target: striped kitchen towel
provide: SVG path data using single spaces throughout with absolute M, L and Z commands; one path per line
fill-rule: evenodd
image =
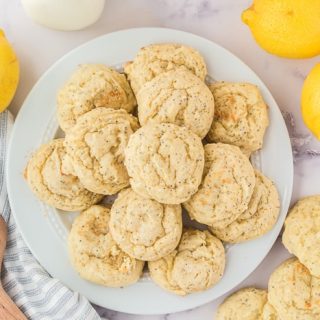
M 15 223 L 13 216 L 10 211 L 10 206 L 8 200 L 5 179 L 5 163 L 8 141 L 13 122 L 12 115 L 7 111 L 0 114 L 0 212 L 7 223 L 8 227 L 8 235 L 7 244 L 1 276 L 4 289 L 14 301 L 20 309 L 29 319 L 36 320 L 96 320 L 101 319 L 94 309 L 90 304 L 86 298 L 64 286 L 59 280 L 52 278 L 42 267 L 33 256 L 24 242 Z

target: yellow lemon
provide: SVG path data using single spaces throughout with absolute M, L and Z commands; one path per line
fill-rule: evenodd
M 320 140 L 320 63 L 313 68 L 307 77 L 304 83 L 302 91 L 301 101 L 301 105 L 302 115 L 305 123 L 309 129 L 313 132 L 316 137 Z
M 242 20 L 249 26 L 254 37 L 260 46 L 270 53 L 280 56 L 290 58 L 305 58 L 314 56 L 320 54 L 320 0 L 254 0 L 253 5 L 242 13 Z
M 16 56 L 14 51 L 10 44 L 5 37 L 4 33 L 0 28 L 0 112 L 7 108 L 11 101 L 16 91 L 19 79 L 19 63 Z

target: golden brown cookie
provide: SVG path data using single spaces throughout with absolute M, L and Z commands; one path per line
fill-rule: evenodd
M 269 123 L 267 107 L 256 85 L 245 83 L 215 82 L 209 86 L 213 94 L 215 101 L 215 117 L 208 135 L 209 140 L 213 142 L 222 142 L 238 146 L 247 154 L 257 150 L 262 147 L 264 135 Z
M 193 74 L 188 69 L 175 69 L 168 72 L 162 73 L 157 76 L 151 81 L 144 84 L 137 95 L 138 107 L 138 115 L 140 123 L 142 126 L 149 122 L 160 123 L 172 123 L 186 127 L 195 133 L 201 138 L 205 137 L 209 130 L 213 119 L 214 111 L 214 102 L 212 94 L 205 83 Z
M 113 69 L 101 64 L 81 64 L 71 76 L 64 86 L 58 91 L 57 103 L 58 119 L 62 130 L 67 131 L 74 126 L 77 120 L 80 116 L 93 109 L 99 107 L 103 107 L 117 109 L 124 109 L 130 113 L 136 105 L 135 97 L 126 79 L 125 75 L 119 73 Z
M 281 319 L 272 305 L 268 302 L 264 305 L 262 316 L 262 320 L 286 320 L 283 318 Z
M 230 224 L 223 228 L 210 228 L 211 231 L 220 239 L 225 242 L 236 243 L 254 239 L 263 235 L 272 229 L 278 218 L 280 209 L 280 204 L 277 190 L 273 182 L 257 170 L 255 170 L 256 182 L 253 193 L 247 209 L 234 221 Z
M 158 124 L 151 123 L 139 129 L 131 136 L 125 152 L 125 163 L 130 179 L 130 183 L 133 190 L 145 198 L 151 198 L 165 204 L 179 204 L 189 199 L 197 190 L 201 180 L 204 162 L 204 154 L 201 139 L 187 128 L 168 123 Z
M 151 80 L 158 75 L 164 72 L 183 67 L 187 69 L 198 77 L 203 81 L 204 81 L 207 71 L 205 63 L 203 58 L 198 51 L 190 47 L 178 44 L 168 43 L 161 44 L 152 44 L 141 48 L 133 61 L 128 63 L 124 67 L 124 71 L 127 75 L 134 93 L 137 94 L 143 84 Z
M 188 201 L 183 204 L 191 218 L 215 228 L 224 228 L 239 217 L 248 207 L 254 188 L 256 180 L 253 167 L 246 156 L 242 153 L 238 147 L 225 144 L 220 143 L 216 144 L 209 144 L 205 145 L 205 164 L 202 182 L 198 190 Z
M 224 248 L 220 240 L 213 236 L 207 231 L 186 229 L 183 233 L 179 246 L 172 253 L 165 257 L 156 261 L 149 262 L 148 265 L 151 278 L 161 287 L 169 291 L 179 295 L 184 295 L 195 292 L 203 291 L 211 287 L 219 281 L 224 273 L 225 261 L 225 253 Z
M 65 140 L 66 150 L 72 161 L 74 170 L 82 183 L 87 189 L 100 194 L 110 195 L 114 194 L 129 185 L 129 178 L 124 163 L 124 150 L 128 142 L 130 136 L 138 127 L 138 122 L 136 118 L 125 111 L 121 109 L 117 110 L 109 108 L 97 108 L 90 111 L 79 118 L 76 125 L 72 129 L 68 131 Z
M 299 259 L 301 263 L 305 265 L 313 276 L 320 277 L 320 195 L 313 195 L 305 198 L 297 202 L 297 203 L 291 210 L 285 222 L 285 227 L 282 239 L 283 243 L 290 253 L 294 254 Z
M 102 196 L 86 190 L 82 184 L 76 176 L 70 172 L 69 164 L 63 143 L 64 139 L 57 139 L 43 145 L 33 154 L 26 167 L 25 174 L 26 179 L 31 189 L 39 199 L 56 208 L 67 211 L 74 211 L 83 210 L 98 202 L 102 199 Z
M 216 315 L 215 320 L 263 320 L 262 316 L 264 307 L 267 302 L 267 292 L 268 291 L 249 287 L 251 288 L 245 288 L 238 291 L 227 297 L 219 307 Z
M 89 281 L 109 287 L 120 287 L 129 285 L 138 281 L 143 270 L 144 262 L 135 259 L 129 256 L 120 249 L 111 237 L 108 227 L 110 212 L 108 208 L 101 206 L 93 206 L 80 214 L 75 220 L 72 225 L 68 240 L 70 258 L 74 267 L 81 277 Z
M 268 287 L 268 300 L 276 311 L 280 319 L 287 320 L 293 320 L 297 319 L 306 320 L 316 320 L 320 319 L 320 306 L 319 302 L 320 292 L 320 278 L 317 278 L 311 275 L 306 267 L 299 262 L 296 258 L 292 258 L 282 263 L 272 274 L 269 280 Z
M 135 193 L 132 189 L 128 188 L 120 192 L 111 209 L 111 215 L 109 227 L 112 236 L 121 249 L 132 257 L 140 260 L 151 261 L 159 259 L 171 253 L 177 246 L 180 240 L 182 232 L 182 214 L 180 205 L 169 205 L 161 204 L 154 200 L 150 199 L 146 199 Z

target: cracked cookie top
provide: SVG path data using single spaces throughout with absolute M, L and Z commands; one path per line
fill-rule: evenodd
M 312 196 L 306 197 L 298 201 L 290 211 L 285 223 L 285 227 L 282 238 L 284 246 L 293 254 L 309 269 L 311 274 L 317 277 L 320 277 L 320 240 L 319 236 L 320 224 L 320 195 L 316 195 Z
M 111 287 L 120 287 L 128 285 L 138 281 L 143 269 L 144 263 L 129 256 L 120 249 L 111 236 L 108 226 L 110 215 L 110 209 L 102 206 L 95 205 L 84 211 L 76 218 L 72 225 L 68 240 L 69 253 L 72 264 L 82 278 L 103 285 Z
M 256 238 L 268 232 L 275 224 L 279 215 L 280 207 L 279 196 L 274 183 L 257 170 L 255 170 L 256 182 L 252 196 L 247 209 L 233 222 L 223 228 L 209 228 L 217 237 L 223 241 L 233 243 L 237 243 Z
M 267 302 L 267 291 L 251 287 L 240 290 L 227 297 L 219 307 L 215 319 L 218 320 L 263 320 L 262 316 L 264 307 Z
M 165 204 L 179 204 L 187 200 L 196 192 L 201 181 L 204 163 L 204 153 L 201 139 L 187 128 L 168 123 L 156 124 L 151 123 L 137 130 L 130 138 L 125 151 L 125 162 L 130 178 L 130 183 L 133 190 L 145 198 L 151 198 Z
M 129 178 L 124 163 L 124 150 L 128 142 L 130 136 L 138 127 L 138 122 L 136 118 L 125 111 L 121 109 L 117 110 L 109 108 L 97 108 L 85 114 L 78 119 L 77 123 L 67 134 L 65 140 L 65 144 L 67 152 L 72 162 L 74 170 L 82 183 L 87 189 L 100 194 L 110 195 L 114 194 L 129 185 Z
M 262 316 L 262 320 L 281 320 L 279 316 L 273 306 L 268 302 L 264 305 Z
M 191 218 L 215 228 L 223 228 L 238 218 L 247 208 L 253 192 L 255 184 L 255 175 L 254 170 L 248 158 L 242 153 L 238 147 L 225 144 L 219 143 L 217 144 L 209 144 L 205 145 L 205 164 L 202 182 L 197 192 L 188 201 L 183 204 Z
M 70 166 L 63 143 L 64 139 L 57 139 L 41 146 L 32 156 L 27 165 L 25 172 L 25 176 L 32 191 L 36 194 L 38 198 L 50 205 L 61 210 L 70 211 L 74 211 L 83 210 L 89 207 L 95 203 L 101 200 L 102 196 L 87 190 L 85 188 L 76 176 L 70 172 L 69 166 Z
M 241 148 L 244 153 L 249 154 L 261 148 L 263 143 L 264 134 L 269 124 L 268 112 L 267 107 L 257 87 L 257 86 L 247 83 L 216 82 L 208 86 L 213 94 L 215 102 L 215 116 L 208 134 L 209 140 L 213 142 L 220 142 L 235 145 Z
M 320 291 L 320 279 L 311 275 L 308 269 L 295 258 L 291 258 L 282 263 L 272 274 L 269 280 L 268 287 L 268 300 L 276 311 L 280 319 L 294 319 L 315 320 L 320 319 L 320 307 L 319 303 Z
M 154 200 L 150 199 L 145 199 L 129 188 L 120 192 L 111 209 L 111 215 L 109 227 L 113 238 L 117 243 L 121 249 L 131 256 L 137 259 L 147 261 L 156 260 L 167 255 L 175 249 L 179 242 L 182 232 L 182 214 L 180 205 L 169 205 L 161 204 Z
M 101 64 L 84 64 L 79 66 L 66 83 L 58 92 L 57 101 L 58 120 L 62 130 L 67 131 L 73 127 L 80 116 L 95 108 L 100 107 L 119 109 L 124 109 L 130 113 L 136 105 L 135 98 L 125 75 L 119 73 L 113 69 Z
M 142 126 L 149 122 L 164 123 L 174 123 L 180 126 L 185 126 L 195 133 L 201 138 L 205 137 L 209 130 L 213 119 L 214 111 L 214 102 L 212 94 L 204 82 L 186 69 L 175 69 L 168 72 L 160 74 L 152 80 L 143 85 L 137 95 L 138 107 L 138 115 L 140 123 Z
M 215 237 L 207 231 L 187 229 L 183 233 L 179 246 L 172 253 L 165 257 L 156 261 L 148 262 L 149 269 L 151 278 L 161 287 L 169 291 L 179 295 L 185 295 L 190 293 L 202 291 L 208 289 L 220 280 L 224 272 L 225 262 L 225 253 L 224 248 L 220 240 Z
M 146 46 L 140 49 L 133 61 L 128 63 L 124 67 L 124 71 L 127 75 L 134 93 L 137 95 L 142 85 L 151 80 L 158 75 L 164 72 L 183 67 L 187 69 L 199 78 L 204 81 L 207 71 L 206 65 L 203 58 L 198 51 L 190 47 L 178 44 L 168 43 L 162 44 L 154 44 Z

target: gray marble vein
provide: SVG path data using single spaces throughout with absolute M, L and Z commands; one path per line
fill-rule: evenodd
M 295 121 L 294 117 L 291 113 L 286 111 L 282 111 L 282 113 L 286 123 L 290 137 L 294 159 L 294 162 L 309 158 L 320 157 L 320 146 L 317 148 L 311 146 L 311 142 L 315 139 L 310 133 L 301 133 L 297 127 Z

